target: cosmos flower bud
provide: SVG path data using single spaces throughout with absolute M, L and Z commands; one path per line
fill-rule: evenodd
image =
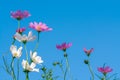
M 21 34 L 25 31 L 25 28 L 20 28 L 15 31 Z
M 89 60 L 84 60 L 85 65 L 86 64 L 89 64 Z
M 46 75 L 42 74 L 42 78 L 45 78 L 45 76 Z
M 64 57 L 67 57 L 68 56 L 66 52 L 64 55 Z
M 47 70 L 45 69 L 47 68 L 43 67 L 40 69 L 44 72 Z
M 54 61 L 53 66 L 59 65 L 61 63 L 57 62 L 55 62 Z

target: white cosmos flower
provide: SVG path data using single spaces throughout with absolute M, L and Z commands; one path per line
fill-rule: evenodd
M 22 35 L 17 32 L 14 36 L 16 40 L 20 41 L 18 42 L 23 42 L 32 41 L 37 37 L 32 35 L 32 31 L 29 31 L 28 36 L 24 34 Z
M 13 56 L 14 57 L 18 58 L 21 57 L 22 53 L 22 47 L 21 47 L 17 49 L 17 46 L 13 45 L 11 45 L 10 50 Z
M 33 54 L 31 50 L 30 52 L 30 55 L 31 59 L 34 63 L 39 64 L 43 63 L 43 61 L 41 57 L 39 56 L 37 56 L 37 52 L 33 52 Z
M 36 66 L 36 64 L 32 62 L 29 66 L 29 64 L 28 61 L 24 60 L 22 62 L 23 69 L 26 71 L 32 71 L 39 72 L 39 69 L 35 68 Z

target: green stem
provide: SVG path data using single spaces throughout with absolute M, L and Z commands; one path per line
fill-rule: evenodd
M 38 32 L 38 41 L 39 43 L 39 38 L 40 32 Z
M 20 20 L 18 20 L 18 30 L 20 27 Z
M 19 60 L 18 58 L 17 66 L 18 70 L 17 75 L 17 80 L 19 80 Z
M 26 79 L 24 80 L 29 80 L 29 72 L 26 72 Z
M 63 68 L 60 64 L 60 68 L 62 72 L 64 80 L 66 79 L 66 75 L 67 69 L 66 69 L 65 73 Z
M 92 80 L 94 80 L 94 74 L 90 65 L 90 63 L 88 63 L 88 67 L 90 72 L 92 76 Z
M 47 80 L 47 76 L 46 71 L 43 71 L 45 76 L 45 80 Z
M 72 78 L 70 68 L 69 62 L 67 56 L 66 58 L 67 66 L 69 73 L 70 76 L 70 80 L 72 80 Z
M 66 80 L 66 77 L 68 69 L 66 67 L 66 69 L 64 73 L 64 80 Z
M 12 67 L 12 65 L 14 60 L 12 59 L 10 67 L 11 67 L 11 71 L 6 61 L 4 56 L 8 54 L 10 52 L 8 51 L 3 55 L 2 59 L 3 57 L 3 60 L 6 72 L 14 78 L 13 73 L 14 68 L 13 70 Z M 12 44 L 13 46 L 16 40 L 14 39 L 13 39 Z M 11 72 L 12 69 L 12 73 Z
M 37 49 L 39 45 L 39 38 L 40 32 L 38 32 L 38 37 L 36 45 L 33 52 L 35 52 Z
M 61 64 L 59 64 L 59 66 L 63 74 L 64 74 L 64 70 Z
M 6 72 L 10 75 L 12 76 L 12 75 L 10 71 L 6 61 L 4 57 L 5 56 L 2 56 L 5 67 Z
M 24 44 L 24 46 L 26 53 L 26 59 L 28 62 L 28 54 L 26 46 L 26 44 Z
M 14 70 L 14 59 L 16 58 L 13 57 L 11 62 L 11 66 L 12 72 L 13 80 L 16 80 L 16 78 Z
M 16 40 L 14 39 L 12 43 L 13 46 Z
M 72 77 L 70 69 L 69 61 L 67 55 L 66 51 L 65 53 L 63 54 L 67 56 L 65 56 L 66 62 L 66 72 L 65 72 L 66 74 L 68 70 L 70 76 L 70 80 L 72 80 Z
M 45 74 L 46 80 L 48 80 L 48 77 L 46 71 Z
M 106 74 L 104 74 L 103 79 L 104 80 L 106 80 Z

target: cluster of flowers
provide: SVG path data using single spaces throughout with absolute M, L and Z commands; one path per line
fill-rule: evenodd
M 36 67 L 37 64 L 42 64 L 43 62 L 42 58 L 39 56 L 37 54 L 36 50 L 38 46 L 39 42 L 39 34 L 42 32 L 46 31 L 50 31 L 53 29 L 51 28 L 50 28 L 45 24 L 41 22 L 37 23 L 38 22 L 30 22 L 29 25 L 29 27 L 37 31 L 38 32 L 37 43 L 36 48 L 32 51 L 30 51 L 30 60 L 29 62 L 29 58 L 26 47 L 27 42 L 32 41 L 36 39 L 36 35 L 35 37 L 32 33 L 32 31 L 29 31 L 28 35 L 22 33 L 27 29 L 25 28 L 21 28 L 19 24 L 18 25 L 18 29 L 16 30 L 16 34 L 14 36 L 14 40 L 11 46 L 10 45 L 10 50 L 12 54 L 11 70 L 12 70 L 11 72 L 13 80 L 17 80 L 20 78 L 18 76 L 18 79 L 16 79 L 16 77 L 14 73 L 14 69 L 12 68 L 14 68 L 13 63 L 15 58 L 19 59 L 20 58 L 22 54 L 23 46 L 20 46 L 18 49 L 16 45 L 15 46 L 15 41 L 17 41 L 23 44 L 24 46 L 25 51 L 26 49 L 26 61 L 24 58 L 22 61 L 22 66 L 24 70 L 24 71 L 26 74 L 26 80 L 30 80 L 29 79 L 28 73 L 33 71 L 38 72 L 39 72 L 39 69 L 37 68 Z M 68 70 L 70 73 L 70 68 L 68 60 L 68 55 L 66 51 L 66 50 L 72 46 L 72 43 L 67 43 L 65 42 L 60 45 L 58 45 L 57 43 L 56 48 L 63 51 L 64 52 L 64 56 L 66 60 L 66 68 L 65 72 L 63 69 L 64 80 L 66 80 L 66 74 Z M 25 11 L 17 10 L 19 11 L 11 12 L 11 17 L 15 19 L 19 22 L 23 19 L 28 17 L 32 15 L 27 11 Z M 90 61 L 89 60 L 90 55 L 93 51 L 93 48 L 92 48 L 89 50 L 88 51 L 85 47 L 83 50 L 86 54 L 88 58 L 88 59 L 84 60 L 84 62 L 87 66 L 88 65 L 90 73 L 91 73 L 92 79 L 93 80 L 94 80 L 94 74 L 90 65 Z M 103 75 L 103 77 L 100 77 L 100 80 L 107 80 L 107 74 L 110 72 L 112 72 L 112 68 L 109 67 L 104 65 L 103 67 L 98 67 L 98 71 L 102 73 Z M 54 64 L 55 66 L 60 64 L 59 62 L 55 62 Z M 43 70 L 46 70 L 44 67 Z M 52 79 L 47 79 L 50 80 L 54 80 Z M 8 71 L 7 68 L 6 70 Z M 61 65 L 60 66 L 61 68 Z
M 18 49 L 16 45 L 15 46 L 15 41 L 17 41 L 21 43 L 21 44 L 23 43 L 25 51 L 26 51 L 26 61 L 24 58 L 22 61 L 22 66 L 24 70 L 23 70 L 26 74 L 26 80 L 30 80 L 29 79 L 28 73 L 33 71 L 38 72 L 39 72 L 39 69 L 37 68 L 36 67 L 37 64 L 42 64 L 43 62 L 42 58 L 36 54 L 38 53 L 36 51 L 37 47 L 36 49 L 32 51 L 31 49 L 30 54 L 30 62 L 29 59 L 28 53 L 26 47 L 27 42 L 32 41 L 36 39 L 36 37 L 37 36 L 33 35 L 32 31 L 29 31 L 28 35 L 22 33 L 27 29 L 25 28 L 21 28 L 20 26 L 20 22 L 21 20 L 30 16 L 32 15 L 27 11 L 25 11 L 17 10 L 19 11 L 11 12 L 11 17 L 17 20 L 18 22 L 18 29 L 17 29 L 15 34 L 13 38 L 14 38 L 14 40 L 11 46 L 10 47 L 10 51 L 12 55 L 11 67 L 11 71 L 10 72 L 5 64 L 6 68 L 6 71 L 9 72 L 10 75 L 12 76 L 13 80 L 18 80 L 19 78 L 20 77 L 16 78 L 16 76 L 14 72 L 14 59 L 17 59 L 15 58 L 19 59 L 21 57 L 23 48 L 22 44 Z M 49 27 L 45 24 L 41 22 L 37 23 L 38 22 L 30 22 L 29 25 L 29 27 L 35 30 L 39 33 L 40 33 L 44 31 L 50 31 L 53 29 L 51 28 L 47 28 Z M 39 41 L 39 34 L 38 35 L 38 43 Z
M 107 75 L 110 71 L 111 73 L 113 69 L 108 66 L 103 65 L 105 66 L 101 67 L 97 67 L 99 68 L 97 70 L 103 74 L 103 77 L 99 77 L 100 79 L 101 80 L 107 80 Z M 69 49 L 72 45 L 72 43 L 67 43 L 69 44 L 64 43 L 60 45 L 56 45 L 56 48 L 60 50 L 63 50 L 65 52 L 68 47 Z M 88 65 L 90 71 L 92 76 L 92 80 L 94 80 L 94 74 L 91 68 L 89 59 L 86 59 L 88 60 L 84 60 L 84 63 Z M 89 58 L 90 54 L 92 53 L 94 49 L 92 48 L 89 50 L 88 51 L 85 47 L 83 50 L 87 56 Z
M 40 56 L 37 56 L 37 52 L 33 51 L 35 52 L 30 51 L 31 64 L 29 64 L 28 59 L 28 54 L 26 53 L 27 60 L 24 60 L 23 58 L 22 65 L 25 72 L 33 71 L 40 72 L 38 71 L 40 70 L 35 68 L 36 64 L 40 64 L 44 62 L 43 61 Z M 25 28 L 20 28 L 20 25 L 19 28 L 15 31 L 18 32 L 14 35 L 14 39 L 17 40 L 25 45 L 28 41 L 32 41 L 36 39 L 36 38 L 37 37 L 32 35 L 32 31 L 29 31 L 28 36 L 24 34 L 22 34 L 25 30 Z M 53 29 L 51 28 L 49 28 L 46 26 L 47 25 L 41 22 L 39 23 L 35 22 L 33 23 L 32 21 L 29 25 L 31 29 L 32 28 L 39 32 L 45 31 L 49 31 Z M 30 16 L 30 13 L 27 11 L 23 11 L 23 12 L 19 10 L 15 12 L 11 12 L 11 17 L 12 17 L 18 20 L 18 21 L 22 20 L 22 19 Z M 20 58 L 22 54 L 22 47 L 23 49 L 22 45 L 21 47 L 17 49 L 17 46 L 13 45 L 10 47 L 10 50 L 13 56 L 13 58 Z

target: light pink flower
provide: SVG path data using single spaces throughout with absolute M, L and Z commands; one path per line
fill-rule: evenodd
M 110 72 L 112 72 L 113 69 L 112 69 L 108 66 L 104 67 L 100 67 L 99 66 L 98 71 L 104 74 L 106 74 Z
M 37 22 L 32 23 L 32 21 L 29 25 L 31 29 L 32 28 L 38 31 L 38 32 L 47 31 L 51 31 L 53 29 L 51 28 L 47 28 L 49 27 L 45 24 L 41 22 L 37 23 Z
M 21 33 L 25 31 L 27 29 L 23 28 L 20 28 L 16 30 L 16 32 Z
M 22 20 L 20 19 L 26 18 L 30 16 L 30 13 L 28 11 L 24 11 L 18 10 L 14 12 L 11 12 L 11 17 L 17 19 L 18 20 Z
M 72 45 L 72 43 L 68 43 L 68 44 L 64 42 L 65 43 L 63 43 L 60 45 L 56 45 L 56 48 L 61 50 L 66 51 L 66 49 L 71 47 Z
M 88 50 L 85 48 L 83 49 L 84 51 L 87 55 L 88 57 L 91 53 L 92 51 L 93 53 L 93 48 L 92 48 L 89 50 Z

